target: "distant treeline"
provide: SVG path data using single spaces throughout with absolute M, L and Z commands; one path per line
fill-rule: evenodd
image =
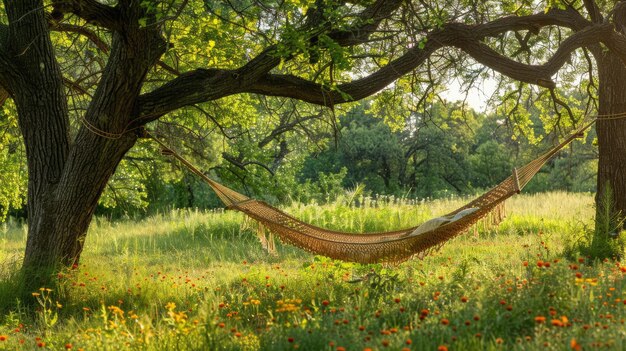
M 357 193 L 364 196 L 390 196 L 408 198 L 438 198 L 456 195 L 472 195 L 493 186 L 511 174 L 514 167 L 522 165 L 553 145 L 567 130 L 544 126 L 538 116 L 531 116 L 524 125 L 517 125 L 514 119 L 496 114 L 484 114 L 461 108 L 459 104 L 436 103 L 424 110 L 407 114 L 405 120 L 390 122 L 364 102 L 333 118 L 332 126 L 324 119 L 302 118 L 300 124 L 281 119 L 277 124 L 259 122 L 253 128 L 232 125 L 219 132 L 236 136 L 225 138 L 214 136 L 197 139 L 174 128 L 165 129 L 160 125 L 161 131 L 172 137 L 166 139 L 215 179 L 246 194 L 269 202 L 287 204 L 293 201 L 325 203 L 335 201 L 338 197 Z M 125 215 L 138 216 L 180 208 L 212 208 L 222 206 L 208 186 L 171 160 L 160 156 L 151 141 L 142 141 L 129 153 L 118 169 L 102 199 L 97 214 L 115 217 Z M 533 192 L 561 190 L 575 192 L 595 192 L 596 149 L 592 143 L 596 136 L 592 130 L 583 140 L 564 150 L 543 169 L 524 191 Z M 9 204 L 9 214 L 18 217 L 27 215 L 27 205 L 14 199 Z M 21 167 L 14 166 L 9 174 L 24 176 L 25 172 L 23 162 Z M 19 157 L 11 154 L 13 164 L 20 164 Z M 13 181 L 25 188 L 24 179 Z M 10 194 L 16 188 L 4 189 Z

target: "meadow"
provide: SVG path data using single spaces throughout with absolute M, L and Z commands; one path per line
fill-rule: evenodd
M 446 244 L 440 251 L 422 260 L 415 259 L 396 265 L 361 265 L 331 260 L 279 243 L 277 256 L 264 252 L 250 225 L 245 225 L 241 214 L 229 211 L 176 211 L 143 219 L 110 222 L 98 217 L 91 226 L 80 266 L 58 273 L 55 285 L 31 292 L 31 302 L 17 299 L 13 283 L 25 241 L 25 225 L 11 221 L 0 226 L 0 350 L 44 349 L 55 350 L 387 350 L 548 350 L 625 349 L 626 298 L 624 294 L 626 267 L 615 261 L 595 262 L 576 253 L 575 246 L 592 227 L 593 195 L 587 194 L 549 193 L 517 196 L 507 202 L 508 218 L 496 229 L 483 224 Z M 454 199 L 420 202 L 390 198 L 366 201 L 359 209 L 339 202 L 328 206 L 295 204 L 284 210 L 315 225 L 350 231 L 376 231 L 411 226 L 455 208 L 466 199 Z

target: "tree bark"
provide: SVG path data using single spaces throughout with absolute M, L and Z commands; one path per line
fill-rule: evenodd
M 139 118 L 137 100 L 149 68 L 153 66 L 165 50 L 165 43 L 157 26 L 139 27 L 139 20 L 144 14 L 144 9 L 136 2 L 126 4 L 117 14 L 116 23 L 120 25 L 113 34 L 108 62 L 88 108 L 82 117 L 83 123 L 74 140 L 70 141 L 68 108 L 61 74 L 50 39 L 48 25 L 41 0 L 6 2 L 10 25 L 11 54 L 22 76 L 15 79 L 10 89 L 18 111 L 18 118 L 25 145 L 29 175 L 28 196 L 29 228 L 23 265 L 27 289 L 37 288 L 48 282 L 46 274 L 62 265 L 77 264 L 82 251 L 85 237 L 99 199 L 109 179 L 124 155 L 135 144 L 137 137 L 132 128 L 133 122 Z
M 599 87 L 599 111 L 600 119 L 596 124 L 599 153 L 599 162 L 598 166 L 596 203 L 600 204 L 601 197 L 608 185 L 613 192 L 614 209 L 616 213 L 621 212 L 622 216 L 626 215 L 626 118 L 602 119 L 602 115 L 612 115 L 626 113 L 626 68 L 620 58 L 610 52 L 605 52 L 598 61 Z

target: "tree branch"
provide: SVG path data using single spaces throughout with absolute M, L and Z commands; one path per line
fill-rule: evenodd
M 289 123 L 282 123 L 278 126 L 268 135 L 260 141 L 259 140 L 258 145 L 261 149 L 268 144 L 280 135 L 285 133 L 293 129 L 300 124 L 309 120 L 322 118 L 322 112 L 315 115 L 311 115 L 299 118 Z
M 56 22 L 57 21 L 49 21 L 51 30 L 61 32 L 67 32 L 76 33 L 85 37 L 91 41 L 98 49 L 105 53 L 109 53 L 110 49 L 107 43 L 102 40 L 95 32 L 83 26 L 74 25 Z
M 597 5 L 595 0 L 584 0 L 584 5 L 591 19 L 594 23 L 600 23 L 603 21 L 603 17 Z
M 140 123 L 145 123 L 154 120 L 167 113 L 181 107 L 212 100 L 243 91 L 247 87 L 254 84 L 280 64 L 281 58 L 275 53 L 276 45 L 267 48 L 244 66 L 236 70 L 200 69 L 186 73 L 151 92 L 143 95 L 140 99 L 141 115 Z M 377 0 L 374 4 L 362 11 L 359 17 L 362 24 L 349 30 L 333 31 L 327 34 L 342 46 L 355 45 L 367 41 L 369 37 L 385 18 L 391 15 L 401 4 L 403 0 Z M 304 27 L 310 27 L 315 23 L 309 22 Z
M 397 10 L 404 1 L 400 0 L 378 0 L 359 14 L 358 13 L 358 18 L 362 21 L 362 25 L 347 30 L 335 31 L 330 33 L 328 36 L 342 46 L 351 46 L 361 44 L 368 41 L 371 34 L 374 33 L 382 21 L 390 16 L 393 12 Z
M 10 96 L 7 90 L 5 90 L 1 85 L 0 87 L 0 108 L 1 108 L 9 97 Z
M 89 23 L 112 30 L 116 30 L 120 28 L 122 24 L 120 11 L 116 8 L 108 6 L 94 0 L 53 0 L 53 7 L 52 18 L 58 21 L 62 19 L 65 13 L 72 13 Z
M 338 85 L 337 90 L 331 91 L 319 84 L 298 77 L 287 75 L 268 75 L 252 86 L 247 92 L 258 93 L 267 95 L 289 97 L 320 105 L 327 105 L 359 100 L 375 93 L 422 64 L 434 51 L 445 46 L 454 46 L 467 53 L 480 63 L 516 80 L 549 88 L 553 88 L 555 84 L 551 78 L 567 60 L 572 52 L 581 47 L 597 43 L 599 37 L 610 35 L 612 31 L 612 26 L 608 24 L 597 25 L 589 27 L 574 34 L 564 41 L 551 58 L 544 65 L 528 65 L 520 63 L 498 53 L 479 40 L 475 35 L 481 36 L 487 33 L 494 35 L 498 32 L 492 29 L 484 30 L 467 25 L 455 24 L 449 24 L 440 31 L 431 33 L 427 38 L 426 45 L 421 49 L 417 47 L 410 50 L 402 56 L 369 76 L 351 82 Z M 626 49 L 626 39 L 623 47 Z
M 335 89 L 295 76 L 266 73 L 278 64 L 278 58 L 272 55 L 273 47 L 268 48 L 246 65 L 236 70 L 214 69 L 199 69 L 184 74 L 149 93 L 141 95 L 139 102 L 140 123 L 146 123 L 180 107 L 208 101 L 243 92 L 294 98 L 314 104 L 329 106 L 340 103 L 359 100 L 380 91 L 397 79 L 423 64 L 435 51 L 443 47 L 456 47 L 471 55 L 477 61 L 501 73 L 521 81 L 546 87 L 554 87 L 551 77 L 565 62 L 571 52 L 580 47 L 597 43 L 597 34 L 606 34 L 609 25 L 593 25 L 572 8 L 564 10 L 554 9 L 549 12 L 526 16 L 514 16 L 502 18 L 484 24 L 474 25 L 451 23 L 429 33 L 421 45 L 416 45 L 401 56 L 367 77 L 339 85 Z M 563 42 L 561 46 L 549 61 L 543 65 L 527 65 L 514 61 L 495 51 L 481 41 L 488 37 L 495 37 L 509 31 L 529 30 L 536 33 L 544 26 L 562 26 L 578 31 Z M 343 43 L 348 46 L 349 41 Z
M 244 161 L 228 153 L 224 152 L 222 154 L 223 159 L 234 165 L 239 168 L 245 171 L 247 171 L 246 167 L 249 165 L 256 165 L 266 170 L 273 176 L 274 176 L 274 171 L 267 166 L 260 162 L 256 161 Z

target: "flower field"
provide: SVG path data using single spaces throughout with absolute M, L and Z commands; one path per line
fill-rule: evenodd
M 115 222 L 97 219 L 90 230 L 81 265 L 57 274 L 54 285 L 31 292 L 26 301 L 16 295 L 15 274 L 24 245 L 25 228 L 17 222 L 0 226 L 0 309 L 0 350 L 44 349 L 55 350 L 409 350 L 551 350 L 626 349 L 626 294 L 626 266 L 617 261 L 593 262 L 573 249 L 592 223 L 592 195 L 553 193 L 519 196 L 508 203 L 508 218 L 497 229 L 480 225 L 423 260 L 416 259 L 396 265 L 361 265 L 331 260 L 279 244 L 276 257 L 264 252 L 252 230 L 243 227 L 240 213 L 179 211 L 142 220 Z M 414 225 L 463 203 L 463 199 L 415 203 L 389 199 L 358 208 L 342 205 L 293 205 L 285 210 L 309 222 L 331 228 L 356 231 L 384 230 Z

